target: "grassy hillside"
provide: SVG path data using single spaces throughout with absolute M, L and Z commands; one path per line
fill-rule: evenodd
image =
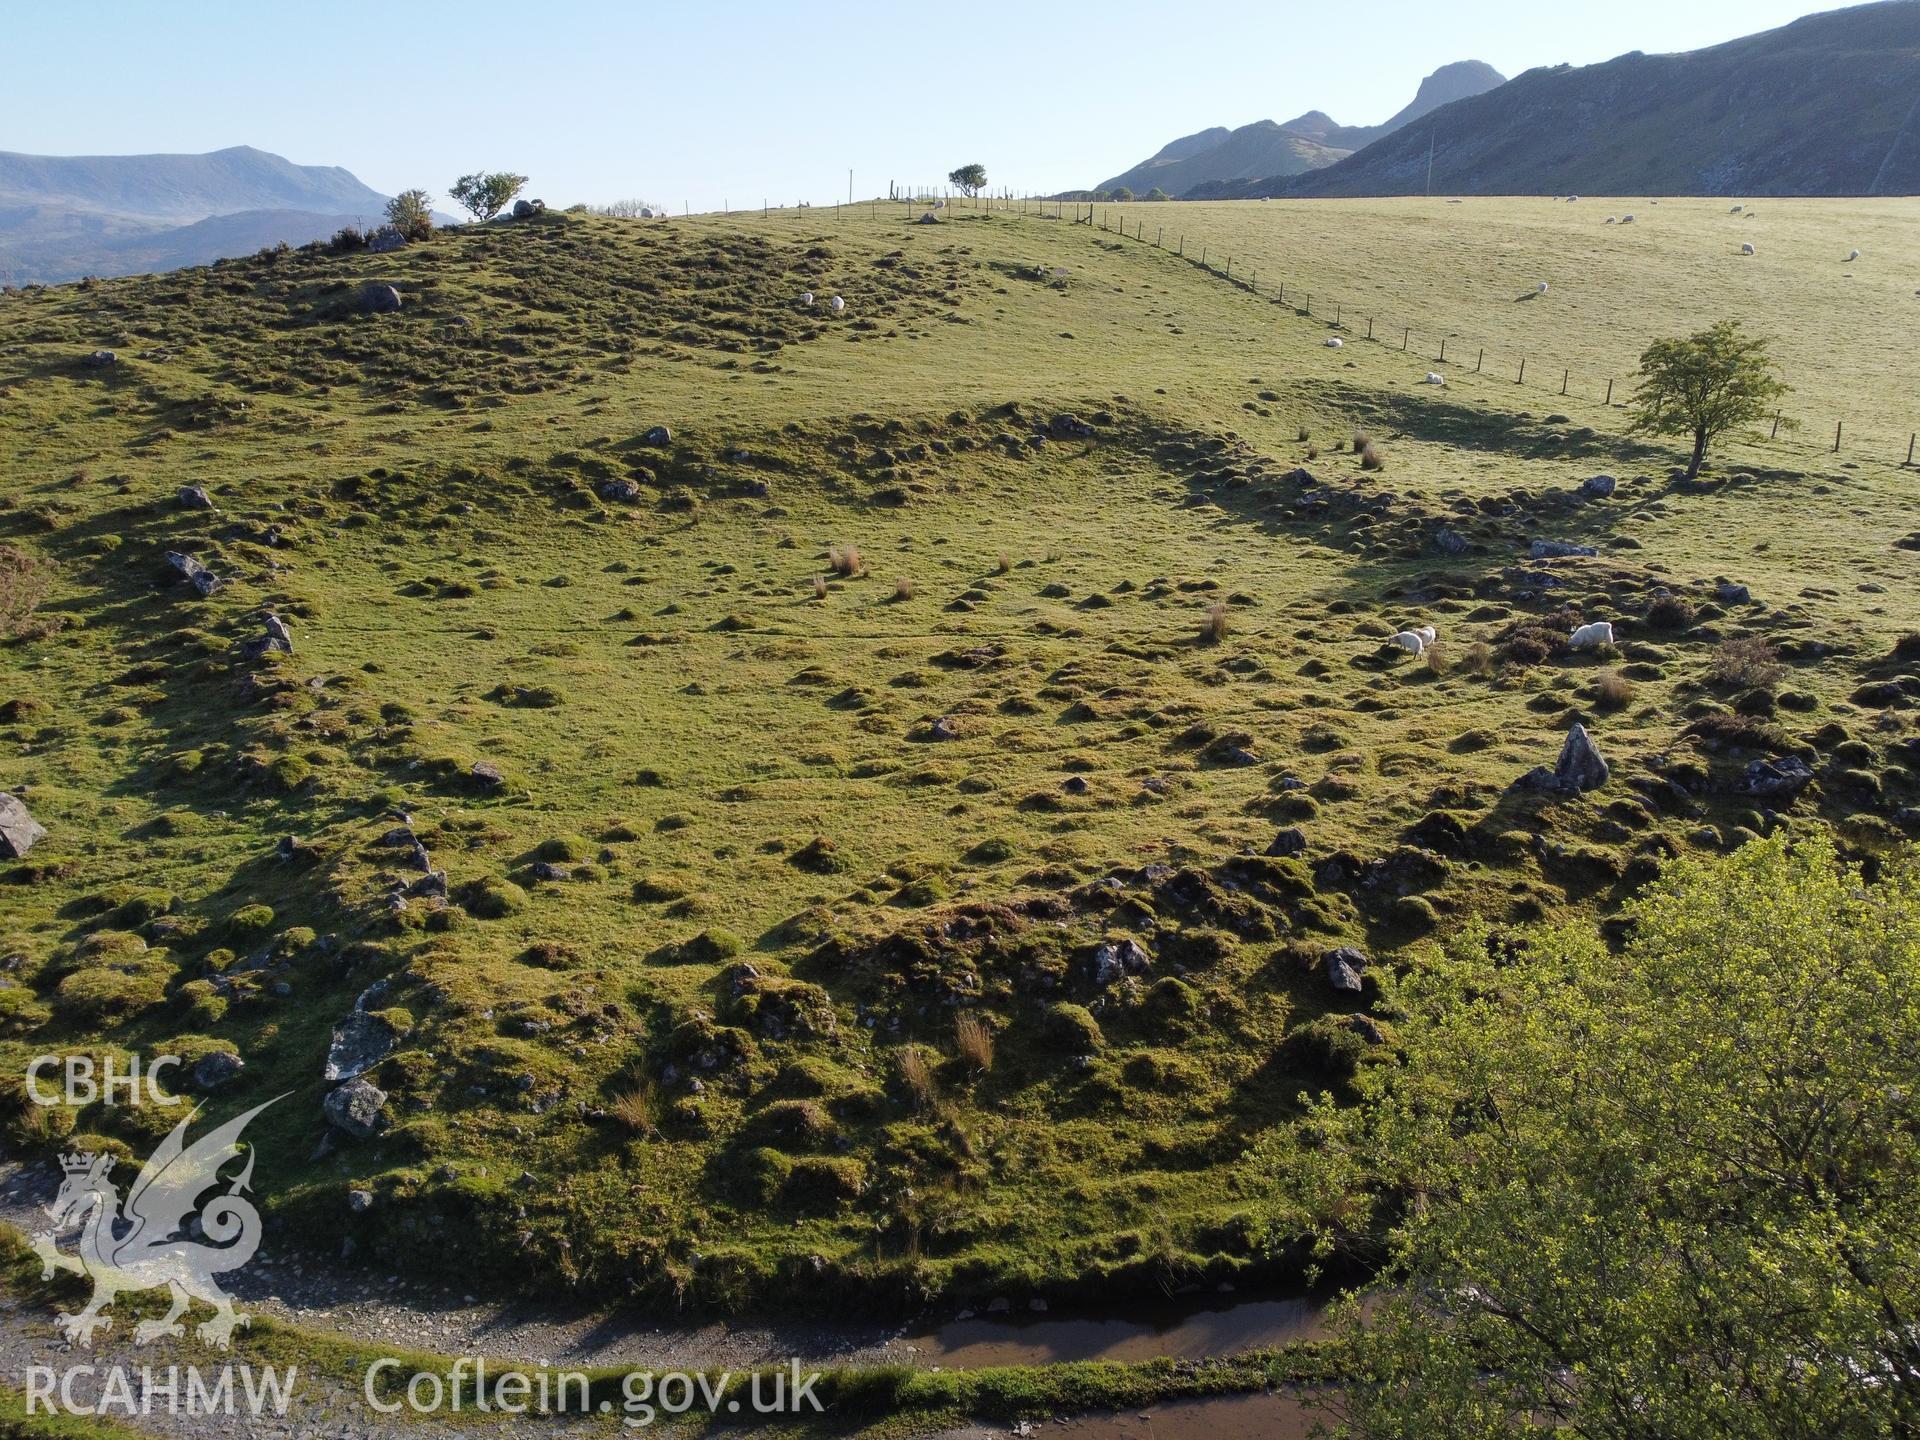
M 1325 953 L 1350 944 L 1385 966 L 1477 915 L 1504 926 L 1600 918 L 1671 855 L 1786 825 L 1830 823 L 1865 850 L 1896 842 L 1919 800 L 1910 742 L 1911 472 L 1827 461 L 1797 442 L 1732 446 L 1699 485 L 1669 479 L 1670 454 L 1623 439 L 1617 413 L 1483 379 L 1423 387 L 1430 359 L 1348 337 L 1172 255 L 1083 226 L 957 209 L 927 226 L 887 208 L 657 223 L 563 217 L 457 232 L 391 256 L 299 254 L 0 298 L 0 529 L 58 570 L 44 633 L 0 650 L 0 788 L 22 794 L 51 836 L 0 874 L 0 1069 L 52 1047 L 238 1052 L 247 1068 L 212 1101 L 222 1111 L 291 1090 L 259 1123 L 258 1189 L 293 1236 L 396 1266 L 724 1306 L 1138 1288 L 1223 1279 L 1287 1245 L 1262 1227 L 1257 1146 L 1312 1091 L 1377 1061 L 1392 1026 L 1326 980 Z M 329 1032 L 359 1003 L 393 1051 L 367 1073 L 388 1097 L 379 1134 L 354 1141 L 321 1120 Z M 148 1146 L 161 1111 L 52 1115 L 14 1105 L 14 1143 Z M 1511 788 L 1583 719 L 1614 768 L 1605 788 L 1572 800 Z M 1749 760 L 1800 753 L 1819 778 L 1779 814 L 1737 790 Z M 1292 207 L 1180 208 L 1302 262 Z M 1427 232 L 1464 251 L 1513 243 L 1505 211 L 1435 207 Z M 1781 258 L 1736 314 L 1778 318 L 1819 272 Z M 1654 305 L 1667 281 L 1656 264 L 1622 271 L 1605 313 Z M 1619 650 L 1572 655 L 1562 643 L 1572 619 L 1611 619 Z M 192 553 L 227 582 L 206 599 L 172 580 L 167 551 Z M 1862 376 L 1880 413 L 1897 410 L 1895 372 L 1830 355 Z M 1430 662 L 1381 644 L 1405 624 L 1442 633 Z M 1432 239 L 1412 272 L 1438 305 L 1452 283 Z M 1535 537 L 1594 544 L 1595 558 L 1529 562 Z M 293 652 L 257 654 L 268 611 L 290 624 Z M 447 880 L 445 900 L 410 857 L 409 826 Z M 398 288 L 398 313 L 364 311 L 369 282 Z M 1302 831 L 1300 858 L 1265 855 L 1279 828 Z M 1611 501 L 1576 494 L 1599 471 L 1622 479 Z M 1386 469 L 1363 470 L 1354 431 L 1373 437 Z

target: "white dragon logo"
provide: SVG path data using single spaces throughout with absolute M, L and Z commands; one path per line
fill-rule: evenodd
M 94 1333 L 112 1325 L 103 1312 L 121 1292 L 169 1287 L 172 1304 L 163 1318 L 137 1323 L 133 1335 L 136 1344 L 185 1334 L 180 1319 L 195 1298 L 215 1307 L 215 1315 L 195 1327 L 199 1340 L 226 1350 L 234 1327 L 250 1323 L 212 1279 L 216 1274 L 241 1268 L 252 1259 L 260 1243 L 261 1221 L 255 1206 L 241 1194 L 251 1179 L 254 1157 L 249 1147 L 245 1168 L 228 1182 L 226 1190 L 201 1202 L 206 1192 L 220 1183 L 220 1168 L 243 1152 L 238 1138 L 247 1124 L 282 1095 L 248 1111 L 187 1146 L 184 1132 L 200 1110 L 191 1111 L 157 1147 L 137 1176 L 124 1202 L 109 1177 L 112 1156 L 81 1153 L 61 1156 L 65 1179 L 53 1202 L 45 1207 L 53 1225 L 35 1237 L 33 1248 L 42 1260 L 44 1280 L 60 1269 L 91 1278 L 95 1287 L 89 1304 L 77 1314 L 59 1313 L 56 1323 L 70 1342 L 91 1346 Z M 56 1249 L 61 1231 L 81 1223 L 76 1257 Z M 190 1236 L 187 1223 L 198 1211 L 200 1240 Z

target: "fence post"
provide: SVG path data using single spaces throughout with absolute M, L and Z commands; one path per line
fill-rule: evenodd
M 1444 363 L 1446 356 L 1446 340 L 1443 336 L 1440 346 L 1438 358 L 1438 362 Z
M 1920 438 L 1916 433 L 1910 433 L 1910 442 L 1905 465 L 1912 466 L 1914 462 L 1915 443 L 1916 438 Z
M 1180 236 L 1178 254 L 1183 257 L 1184 254 L 1184 233 Z
M 1206 267 L 1207 248 L 1203 243 L 1203 249 L 1200 261 L 1202 268 Z
M 1526 364 L 1524 356 L 1520 363 L 1519 372 L 1516 384 L 1520 384 L 1524 383 L 1524 379 Z
M 1341 324 L 1342 308 L 1337 302 L 1336 307 L 1336 311 L 1333 323 L 1335 328 L 1339 328 Z
M 1311 317 L 1311 296 L 1309 292 L 1304 298 L 1304 312 L 1306 316 Z
M 1403 352 L 1409 348 L 1410 340 L 1410 327 L 1406 327 L 1403 331 Z
M 1226 261 L 1224 274 L 1226 279 L 1231 280 L 1231 256 L 1229 255 Z
M 1157 227 L 1156 242 L 1156 248 L 1163 248 L 1164 227 Z
M 1606 404 L 1610 407 L 1614 388 L 1614 380 L 1610 378 L 1607 383 Z
M 1563 386 L 1561 394 L 1564 396 L 1568 393 L 1568 386 L 1570 382 L 1570 369 L 1563 372 Z
M 1782 421 L 1782 412 L 1777 411 L 1772 427 L 1770 435 L 1770 439 L 1777 439 L 1778 430 Z
M 1373 334 L 1374 322 L 1372 318 L 1369 318 L 1368 323 L 1367 340 L 1373 340 Z
M 1833 448 L 1834 453 L 1839 453 L 1841 446 L 1841 441 L 1843 422 L 1836 422 L 1836 431 L 1835 440 Z
M 1285 299 L 1284 284 L 1283 282 L 1278 286 L 1277 295 L 1278 302 L 1284 304 Z
M 1480 373 L 1484 360 L 1484 348 L 1480 348 L 1475 368 L 1475 373 Z

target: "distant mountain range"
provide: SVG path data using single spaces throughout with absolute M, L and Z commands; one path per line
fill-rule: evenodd
M 1427 193 L 1444 194 L 1730 195 L 1735 196 L 1907 195 L 1920 193 L 1920 0 L 1886 1 L 1810 16 L 1777 29 L 1694 52 L 1654 56 L 1634 52 L 1599 65 L 1534 69 L 1495 89 L 1448 104 L 1323 169 L 1276 168 L 1269 176 L 1201 186 L 1194 194 L 1207 197 L 1404 195 Z
M 250 252 L 280 242 L 298 244 L 328 236 L 345 224 L 378 224 L 388 199 L 340 167 L 301 166 L 252 147 L 236 147 L 201 155 L 50 157 L 0 152 L 0 283 L 42 283 L 174 268 Z
M 1313 110 L 1284 123 L 1264 120 L 1234 129 L 1216 127 L 1173 141 L 1150 158 L 1097 188 L 1110 191 L 1124 187 L 1141 196 L 1157 188 L 1176 198 L 1186 198 L 1201 190 L 1237 182 L 1295 175 L 1331 166 L 1354 152 L 1453 101 L 1485 92 L 1504 83 L 1500 73 L 1480 61 L 1463 61 L 1444 66 L 1423 80 L 1413 101 L 1385 123 L 1375 126 L 1341 126 L 1321 110 Z

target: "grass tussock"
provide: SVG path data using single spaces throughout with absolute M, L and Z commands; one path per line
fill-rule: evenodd
M 963 1064 L 973 1074 L 984 1074 L 993 1068 L 995 1043 L 993 1030 L 985 1020 L 974 1014 L 960 1014 L 955 1020 L 955 1043 L 957 1052 Z
M 1634 692 L 1632 683 L 1618 672 L 1608 671 L 1597 676 L 1594 682 L 1595 704 L 1603 710 L 1620 710 L 1631 702 Z
M 1200 637 L 1204 644 L 1217 644 L 1223 642 L 1229 634 L 1229 618 L 1227 606 L 1223 603 L 1215 603 L 1208 608 Z
M 864 561 L 860 550 L 855 544 L 834 545 L 829 551 L 829 569 L 843 578 L 854 578 L 864 573 Z
M 43 628 L 35 613 L 48 592 L 51 577 L 49 564 L 13 546 L 0 544 L 0 641 L 25 638 Z
M 1386 467 L 1385 454 L 1375 442 L 1368 440 L 1357 447 L 1360 458 L 1360 465 L 1363 470 L 1371 472 L 1381 471 Z
M 607 1102 L 606 1112 L 622 1128 L 633 1134 L 647 1136 L 656 1133 L 660 1122 L 662 1107 L 657 1087 L 649 1081 L 631 1084 L 616 1092 Z
M 917 1044 L 908 1044 L 899 1049 L 896 1059 L 902 1082 L 915 1109 L 923 1112 L 932 1110 L 938 1103 L 939 1091 L 933 1058 L 925 1048 Z
M 1709 682 L 1717 686 L 1742 690 L 1771 688 L 1786 673 L 1772 645 L 1761 636 L 1730 638 L 1718 646 L 1709 661 L 1707 675 Z

